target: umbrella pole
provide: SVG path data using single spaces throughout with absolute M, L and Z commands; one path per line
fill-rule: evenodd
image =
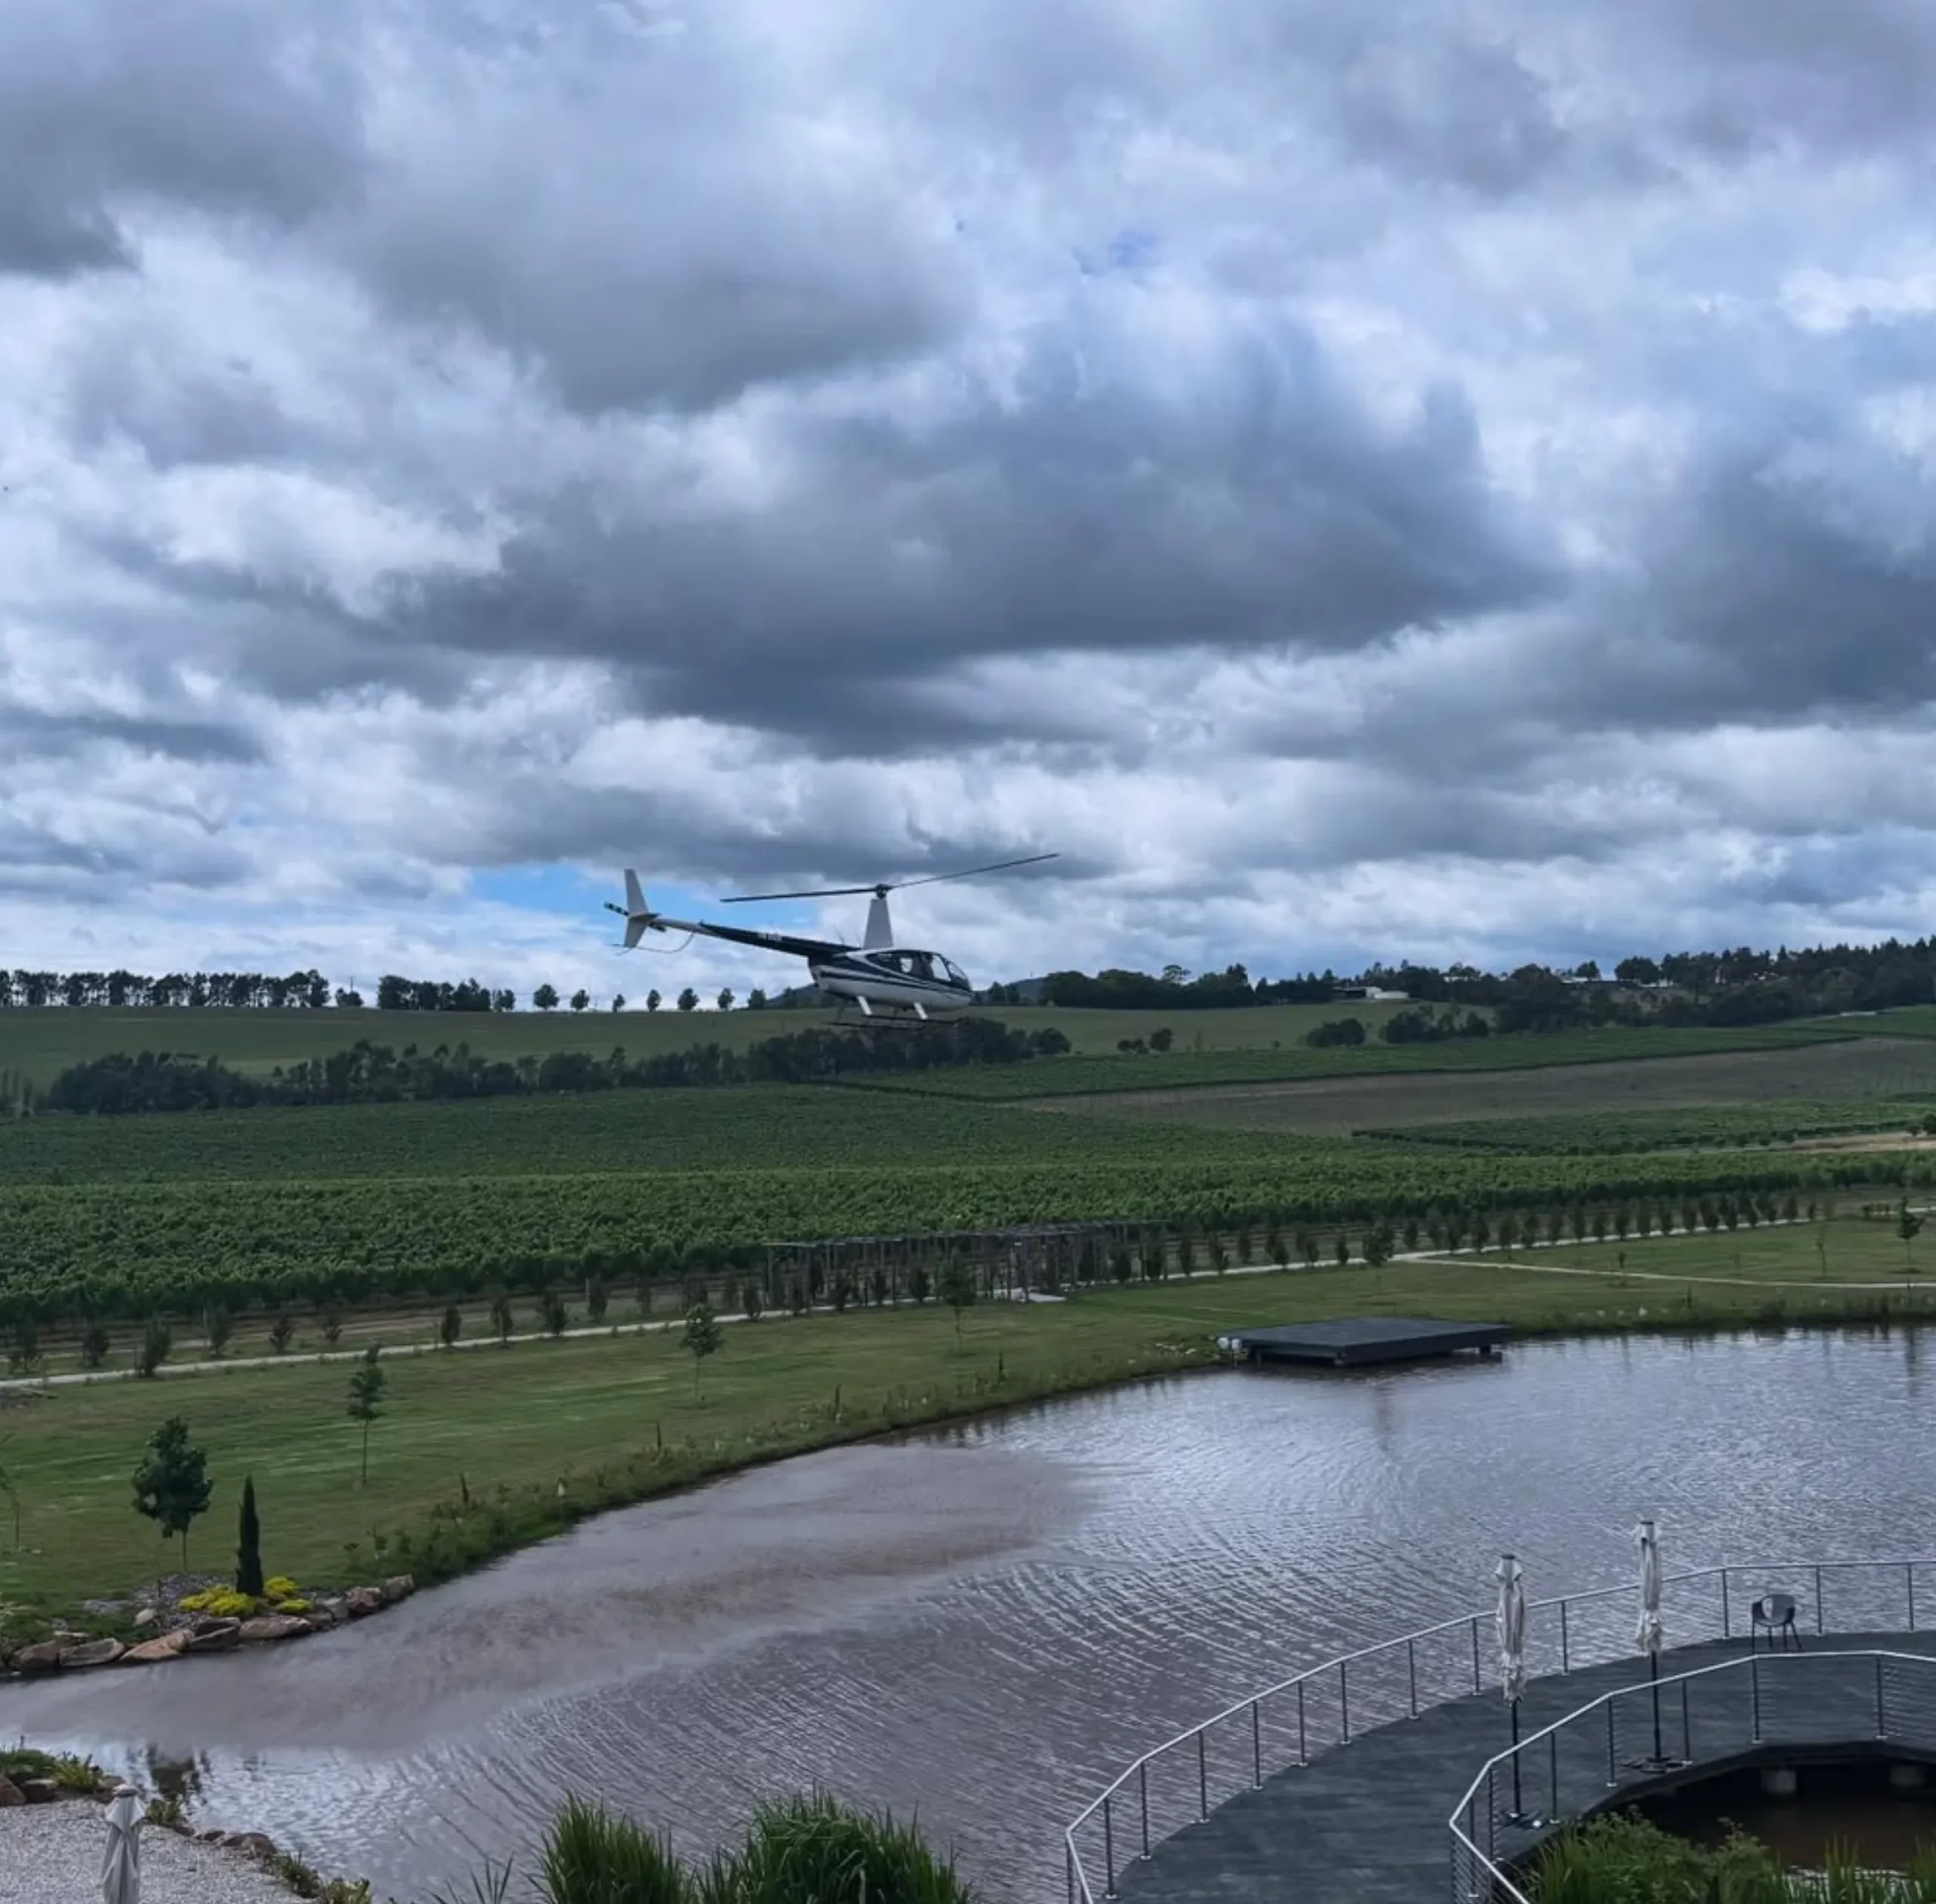
M 1654 1744 L 1653 1757 L 1657 1766 L 1664 1763 L 1658 1677 L 1658 1654 L 1651 1651 L 1649 1654 L 1652 1695 Z
M 1522 1797 L 1521 1766 L 1519 1751 L 1519 1702 L 1516 1698 L 1510 1701 L 1511 1738 L 1512 1752 L 1513 1802 L 1512 1822 L 1521 1825 L 1525 1822 Z

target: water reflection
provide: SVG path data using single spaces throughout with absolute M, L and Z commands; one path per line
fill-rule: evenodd
M 682 1849 L 701 1850 L 765 1791 L 811 1782 L 919 1814 L 997 1897 L 1058 1895 L 1060 1824 L 1096 1787 L 1152 1741 L 1249 1688 L 1367 1639 L 1488 1603 L 1497 1552 L 1517 1551 L 1534 1597 L 1627 1577 L 1635 1519 L 1658 1517 L 1671 1570 L 1767 1552 L 1852 1554 L 1899 1548 L 1901 1501 L 1920 1494 L 1916 1358 L 1900 1337 L 1872 1334 L 1528 1344 L 1499 1361 L 1373 1375 L 1238 1372 L 1148 1384 L 777 1466 L 605 1520 L 357 1628 L 261 1653 L 0 1689 L 0 1732 L 79 1747 L 155 1785 L 159 1762 L 188 1763 L 208 1822 L 263 1828 L 326 1870 L 360 1872 L 405 1899 L 516 1848 L 569 1788 L 672 1823 Z

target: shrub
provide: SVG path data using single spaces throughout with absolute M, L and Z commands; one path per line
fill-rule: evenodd
M 49 1778 L 64 1791 L 88 1793 L 107 1790 L 112 1782 L 103 1770 L 86 1758 L 64 1754 L 52 1754 L 23 1747 L 0 1753 L 0 1776 L 17 1782 L 26 1778 Z
M 257 1610 L 257 1602 L 252 1596 L 228 1587 L 210 1588 L 184 1597 L 177 1602 L 180 1611 L 206 1614 L 216 1617 L 248 1617 Z
M 264 1592 L 271 1600 L 284 1600 L 295 1596 L 299 1590 L 296 1582 L 287 1576 L 276 1575 L 269 1577 L 265 1583 Z
M 1717 1898 L 1733 1904 L 1785 1904 L 1798 1893 L 1781 1859 L 1764 1844 L 1738 1831 L 1711 1850 L 1680 1838 L 1634 1813 L 1601 1816 L 1565 1831 L 1544 1847 L 1533 1864 L 1530 1895 L 1538 1904 L 1600 1904 L 1616 1898 L 1625 1904 L 1708 1904 Z M 1854 1904 L 1922 1904 L 1936 1898 L 1936 1859 L 1924 1852 L 1904 1874 L 1865 1873 L 1848 1853 L 1832 1847 L 1825 1857 L 1826 1896 Z
M 274 1602 L 274 1611 L 278 1614 L 298 1615 L 306 1614 L 312 1610 L 312 1602 L 300 1597 L 292 1597 Z

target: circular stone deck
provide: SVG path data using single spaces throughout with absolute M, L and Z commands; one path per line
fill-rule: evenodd
M 1496 1688 L 1364 1732 L 1233 1797 L 1140 1858 L 1132 1794 L 1116 1820 L 1117 1892 L 1134 1904 L 1276 1904 L 1290 1896 L 1302 1904 L 1444 1904 L 1452 1871 L 1449 1819 L 1485 1763 L 1509 1745 L 1507 1708 Z M 1761 1674 L 1767 1738 L 1876 1745 L 1874 1668 L 1851 1661 L 1786 1673 L 1787 1655 Z M 1661 1785 L 1660 1775 L 1634 1766 L 1636 1707 L 1624 1701 L 1611 1785 L 1605 1730 L 1584 1726 L 1564 1740 L 1562 1793 L 1577 1812 L 1583 1789 L 1603 1801 Z M 1698 1769 L 1747 1753 L 1745 1671 L 1690 1682 L 1686 1688 L 1687 1754 Z M 1527 1738 L 1611 1692 L 1648 1682 L 1638 1655 L 1528 1681 L 1521 1707 L 1521 1736 Z M 1936 1657 L 1936 1633 L 1807 1635 L 1802 1657 L 1882 1651 Z M 1661 1678 L 1748 1657 L 1748 1642 L 1739 1638 L 1675 1648 L 1661 1655 Z M 1543 1813 L 1547 1797 L 1547 1747 L 1524 1754 L 1522 1790 L 1528 1812 Z M 1682 1749 L 1683 1692 L 1675 1687 L 1663 1699 L 1665 1745 L 1671 1755 Z M 1536 1845 L 1544 1832 L 1499 1826 L 1500 1860 Z M 1088 1876 L 1100 1904 L 1103 1873 L 1093 1866 Z M 1486 1850 L 1488 1819 L 1481 1817 L 1473 1835 Z M 1922 1703 L 1936 1710 L 1936 1681 Z

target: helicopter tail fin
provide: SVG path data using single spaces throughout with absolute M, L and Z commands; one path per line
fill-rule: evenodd
M 635 870 L 628 867 L 624 873 L 626 920 L 624 944 L 628 949 L 635 948 L 647 927 L 650 916 L 644 893 Z

